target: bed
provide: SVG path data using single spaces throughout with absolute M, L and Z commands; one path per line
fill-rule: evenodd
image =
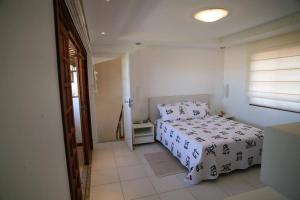
M 156 106 L 162 102 L 163 104 L 181 102 L 195 100 L 208 103 L 210 98 L 209 95 L 190 95 L 188 96 L 164 97 L 156 97 L 149 100 L 149 104 L 150 118 L 156 122 L 156 140 L 163 144 L 189 171 L 186 177 L 186 181 L 191 184 L 197 184 L 203 180 L 212 179 L 216 179 L 221 173 L 227 173 L 236 169 L 245 169 L 256 164 L 260 164 L 262 151 L 263 137 L 263 131 L 252 126 L 217 116 L 206 115 L 200 118 L 184 119 L 164 120 L 160 119 Z

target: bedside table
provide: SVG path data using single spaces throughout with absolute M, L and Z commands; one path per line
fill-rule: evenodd
M 154 143 L 154 126 L 152 123 L 148 122 L 147 123 L 133 124 L 132 125 L 133 140 L 133 144 Z

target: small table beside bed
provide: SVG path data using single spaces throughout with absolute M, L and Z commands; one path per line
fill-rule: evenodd
M 201 94 L 203 95 L 173 96 L 175 97 L 155 97 L 149 99 L 150 119 L 156 122 L 156 140 L 165 146 L 189 171 L 185 180 L 191 184 L 197 184 L 204 180 L 211 179 L 216 179 L 222 173 L 227 173 L 236 169 L 245 169 L 256 164 L 260 164 L 261 160 L 263 139 L 263 131 L 252 126 L 238 122 L 215 115 L 209 115 L 208 105 L 209 95 Z

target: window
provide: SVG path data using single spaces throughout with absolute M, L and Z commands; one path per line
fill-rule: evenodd
M 300 43 L 296 43 L 289 46 L 282 46 L 261 52 L 253 53 L 250 58 L 249 86 L 248 91 L 250 105 L 255 105 L 296 112 L 300 112 Z
M 77 67 L 75 65 L 71 64 L 70 66 L 71 78 L 72 94 L 73 99 L 74 97 L 78 97 L 78 80 Z

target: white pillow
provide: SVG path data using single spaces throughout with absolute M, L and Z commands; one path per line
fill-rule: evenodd
M 187 119 L 187 111 L 185 110 L 185 106 L 182 105 L 178 103 L 174 104 L 158 104 L 157 107 L 160 113 L 161 119 L 164 120 L 178 120 Z
M 190 119 L 198 118 L 202 119 L 208 116 L 209 112 L 208 104 L 198 101 L 186 101 L 185 103 L 184 101 L 184 105 L 186 112 L 187 110 L 187 118 Z

